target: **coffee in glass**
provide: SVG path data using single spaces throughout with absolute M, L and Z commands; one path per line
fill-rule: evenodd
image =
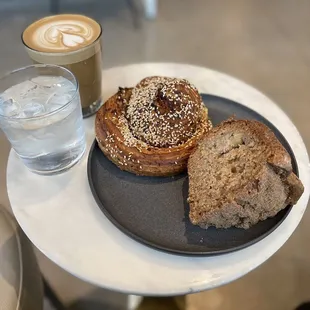
M 83 116 L 86 117 L 95 113 L 99 108 L 102 102 L 101 95 L 101 74 L 102 66 L 101 45 L 100 38 L 101 40 L 102 29 L 99 23 L 92 19 L 83 15 L 71 14 L 61 14 L 43 18 L 33 23 L 25 29 L 22 35 L 22 40 L 30 57 L 35 63 L 48 64 L 54 64 L 66 67 L 75 75 L 79 83 L 79 86 Z

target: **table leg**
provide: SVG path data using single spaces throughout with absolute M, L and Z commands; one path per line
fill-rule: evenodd
M 127 0 L 128 5 L 133 19 L 133 24 L 136 29 L 140 28 L 141 26 L 141 14 L 139 8 L 134 0 Z
M 143 0 L 145 16 L 148 19 L 155 19 L 157 16 L 157 7 L 158 5 L 157 0 Z
M 159 310 L 157 309 L 164 310 L 185 310 L 186 308 L 186 296 L 180 296 L 176 297 L 145 297 L 139 306 L 134 310 Z
M 46 280 L 42 276 L 44 288 L 44 294 L 47 298 L 53 307 L 57 310 L 65 310 L 65 308 L 64 306 L 60 301 L 53 290 L 52 289 Z
M 128 297 L 127 310 L 134 310 L 138 309 L 138 308 L 141 303 L 143 299 L 143 297 L 141 296 L 132 295 L 128 295 Z

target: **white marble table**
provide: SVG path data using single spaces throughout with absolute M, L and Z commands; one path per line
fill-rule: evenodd
M 296 156 L 302 181 L 305 186 L 305 193 L 286 219 L 276 230 L 263 240 L 250 247 L 230 254 L 208 257 L 187 257 L 168 254 L 154 250 L 132 240 L 117 229 L 101 212 L 92 196 L 87 179 L 87 154 L 81 162 L 68 172 L 58 176 L 44 177 L 33 174 L 27 170 L 11 150 L 7 172 L 8 193 L 12 208 L 18 222 L 31 241 L 50 259 L 73 275 L 99 286 L 127 293 L 146 295 L 166 295 L 185 294 L 213 288 L 237 279 L 260 265 L 278 250 L 288 239 L 299 223 L 305 210 L 309 196 L 310 176 L 309 162 L 306 148 L 296 128 L 282 110 L 263 94 L 242 82 L 226 75 L 207 69 L 193 66 L 177 64 L 138 64 L 124 67 L 113 68 L 103 72 L 103 92 L 105 99 L 116 91 L 118 86 L 132 86 L 145 76 L 154 75 L 162 75 L 182 77 L 186 78 L 196 85 L 201 92 L 222 96 L 237 101 L 260 113 L 277 127 L 289 142 Z M 85 120 L 87 134 L 88 150 L 94 138 L 93 117 Z

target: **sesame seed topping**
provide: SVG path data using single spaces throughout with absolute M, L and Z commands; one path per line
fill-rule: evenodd
M 115 117 L 103 117 L 103 119 L 112 121 L 120 133 L 116 131 L 105 131 L 104 141 L 99 141 L 102 148 L 112 161 L 117 162 L 124 170 L 134 167 L 141 170 L 145 162 L 143 157 L 136 157 L 137 152 L 149 154 L 148 153 L 159 148 L 165 148 L 165 152 L 172 153 L 173 163 L 178 166 L 180 157 L 174 157 L 173 152 L 177 151 L 179 145 L 183 144 L 186 149 L 197 143 L 195 138 L 201 135 L 212 127 L 211 121 L 206 127 L 207 117 L 207 111 L 200 102 L 201 99 L 199 95 L 195 100 L 192 93 L 187 93 L 182 97 L 183 90 L 189 87 L 181 85 L 183 87 L 181 93 L 179 89 L 178 82 L 175 82 L 174 95 L 176 99 L 170 100 L 171 90 L 171 86 L 164 88 L 166 78 L 155 78 L 163 80 L 158 87 L 153 102 L 145 99 L 144 106 L 141 101 L 136 108 L 141 119 L 141 124 L 137 127 L 147 124 L 150 129 L 149 133 L 152 133 L 155 143 L 151 143 L 137 136 L 130 119 L 128 112 L 135 88 L 130 89 L 131 92 L 120 90 L 118 94 L 120 98 L 116 97 L 118 101 L 118 109 L 113 108 L 109 110 L 110 116 L 115 115 Z M 149 83 L 148 78 L 139 83 L 136 88 L 146 88 Z M 151 121 L 145 118 L 145 112 L 150 110 Z M 196 120 L 187 116 L 195 115 L 195 113 L 200 117 Z M 161 94 L 163 87 L 166 98 Z M 181 140 L 182 130 L 184 130 L 183 134 L 184 140 Z M 199 108 L 197 114 L 195 110 L 196 105 Z M 165 147 L 160 144 L 165 142 Z M 180 80 L 180 83 L 184 83 L 184 80 Z M 188 101 L 187 97 L 193 99 Z M 186 106 L 190 107 L 188 112 Z M 139 116 L 136 121 L 139 122 Z M 162 131 L 159 130 L 162 125 Z M 193 127 L 188 126 L 190 123 Z M 193 103 L 198 101 L 198 104 Z
M 142 80 L 133 90 L 127 106 L 126 115 L 130 130 L 134 136 L 150 145 L 157 147 L 165 147 L 178 145 L 183 143 L 193 136 L 197 128 L 197 124 L 201 117 L 201 111 L 202 101 L 197 89 L 184 79 L 180 79 L 163 77 L 152 77 Z

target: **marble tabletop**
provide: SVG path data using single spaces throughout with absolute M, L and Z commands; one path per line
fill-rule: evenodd
M 196 85 L 200 92 L 222 96 L 245 105 L 261 114 L 276 126 L 288 140 L 296 156 L 302 182 L 305 186 L 305 193 L 286 219 L 274 232 L 259 242 L 247 248 L 229 254 L 207 257 L 187 257 L 164 253 L 145 246 L 129 238 L 116 228 L 101 212 L 92 196 L 87 179 L 87 155 L 94 138 L 94 117 L 85 120 L 88 147 L 85 155 L 80 163 L 64 174 L 46 177 L 33 174 L 26 169 L 13 151 L 10 152 L 7 171 L 7 183 L 9 199 L 16 218 L 23 230 L 38 249 L 54 262 L 75 276 L 99 286 L 122 292 L 143 295 L 171 295 L 191 293 L 216 287 L 234 280 L 244 275 L 260 265 L 278 250 L 287 240 L 300 222 L 308 202 L 310 181 L 310 167 L 306 148 L 295 126 L 280 108 L 264 95 L 250 86 L 230 76 L 201 67 L 180 64 L 146 63 L 113 68 L 103 71 L 103 94 L 105 99 L 114 93 L 118 86 L 133 86 L 142 78 L 152 75 L 162 75 L 186 78 Z

